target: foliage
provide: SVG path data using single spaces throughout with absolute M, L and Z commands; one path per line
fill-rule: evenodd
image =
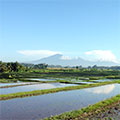
M 1 73 L 14 72 L 25 72 L 26 70 L 26 72 L 31 70 L 32 68 L 32 70 L 37 69 L 46 69 L 48 65 L 46 64 L 36 64 L 38 65 L 30 64 L 21 64 L 17 62 L 9 62 L 7 63 L 0 61 L 0 71 Z
M 36 66 L 35 64 L 33 68 L 36 69 L 46 69 L 48 65 L 46 64 L 37 64 Z
M 0 62 L 0 72 L 4 73 L 5 72 L 14 72 L 25 71 L 25 67 L 20 64 L 21 63 L 15 62 L 7 62 L 9 63 Z

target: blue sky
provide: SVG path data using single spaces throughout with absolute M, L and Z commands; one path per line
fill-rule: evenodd
M 108 55 L 108 59 L 120 60 L 120 0 L 0 0 L 0 60 L 5 61 L 28 61 L 38 59 L 54 54 L 58 53 L 62 53 L 63 55 L 72 57 L 77 56 L 89 59 L 90 56 L 92 60 L 95 57 L 102 59 Z

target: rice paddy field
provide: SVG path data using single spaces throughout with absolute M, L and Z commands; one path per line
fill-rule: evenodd
M 87 119 L 104 119 L 108 118 L 111 119 L 120 118 L 120 109 L 119 105 L 120 97 L 118 97 L 120 93 L 120 80 L 118 79 L 110 79 L 103 77 L 90 77 L 86 76 L 82 77 L 70 76 L 65 77 L 53 76 L 38 76 L 32 75 L 28 77 L 28 75 L 23 75 L 24 77 L 19 76 L 19 77 L 14 78 L 18 81 L 5 83 L 3 82 L 0 83 L 0 119 L 3 120 L 35 120 L 46 119 L 54 120 L 59 119 L 57 120 L 82 119 L 80 120 Z M 115 105 L 113 106 L 112 107 L 110 103 L 106 105 L 107 101 L 111 101 L 110 102 Z M 117 100 L 112 100 L 112 99 L 117 96 Z M 107 109 L 110 105 L 111 109 L 112 110 Z M 99 114 L 96 114 L 96 111 L 99 111 Z M 102 110 L 103 106 L 106 109 Z M 94 107 L 98 105 L 100 107 Z M 101 104 L 101 102 L 106 104 Z

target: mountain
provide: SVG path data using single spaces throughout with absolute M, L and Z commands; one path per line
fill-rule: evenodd
M 42 58 L 42 59 L 30 62 L 30 63 L 35 64 L 45 63 L 49 65 L 55 65 L 70 66 L 80 66 L 81 65 L 85 67 L 90 66 L 96 65 L 101 66 L 113 66 L 118 65 L 116 63 L 107 61 L 98 61 L 92 62 L 94 61 L 85 60 L 79 57 L 80 58 L 75 58 L 71 59 L 67 58 L 64 58 L 64 56 L 60 54 L 55 54 L 57 55 L 48 56 L 50 57 Z

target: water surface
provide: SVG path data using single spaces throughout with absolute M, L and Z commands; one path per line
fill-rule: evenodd
M 37 96 L 22 98 L 13 99 L 4 101 L 0 101 L 1 112 L 0 113 L 0 119 L 3 120 L 33 120 L 41 118 L 49 117 L 52 115 L 60 114 L 64 112 L 79 109 L 85 107 L 91 104 L 95 104 L 95 103 L 105 99 L 109 98 L 118 94 L 120 94 L 120 84 L 110 84 L 112 85 L 107 85 L 99 87 L 89 88 L 85 89 L 68 91 L 64 92 L 60 92 L 49 94 L 48 94 Z
M 93 84 L 95 82 L 90 81 L 80 80 L 72 80 L 73 83 L 84 84 Z
M 92 80 L 95 82 L 102 82 L 111 81 L 115 81 L 120 79 L 100 79 L 98 80 Z
M 0 87 L 4 86 L 17 85 L 21 85 L 25 84 L 36 83 L 34 82 L 18 82 L 16 83 L 0 83 Z
M 48 89 L 55 88 L 64 87 L 71 86 L 75 86 L 75 84 L 71 84 L 57 83 L 41 83 L 39 84 L 31 85 L 21 86 L 8 88 L 4 88 L 0 89 L 0 94 L 6 94 L 20 92 L 30 91 L 37 90 Z
M 33 80 L 38 81 L 56 81 L 56 79 L 49 79 L 37 78 L 30 78 L 27 80 L 30 80 L 35 81 Z

